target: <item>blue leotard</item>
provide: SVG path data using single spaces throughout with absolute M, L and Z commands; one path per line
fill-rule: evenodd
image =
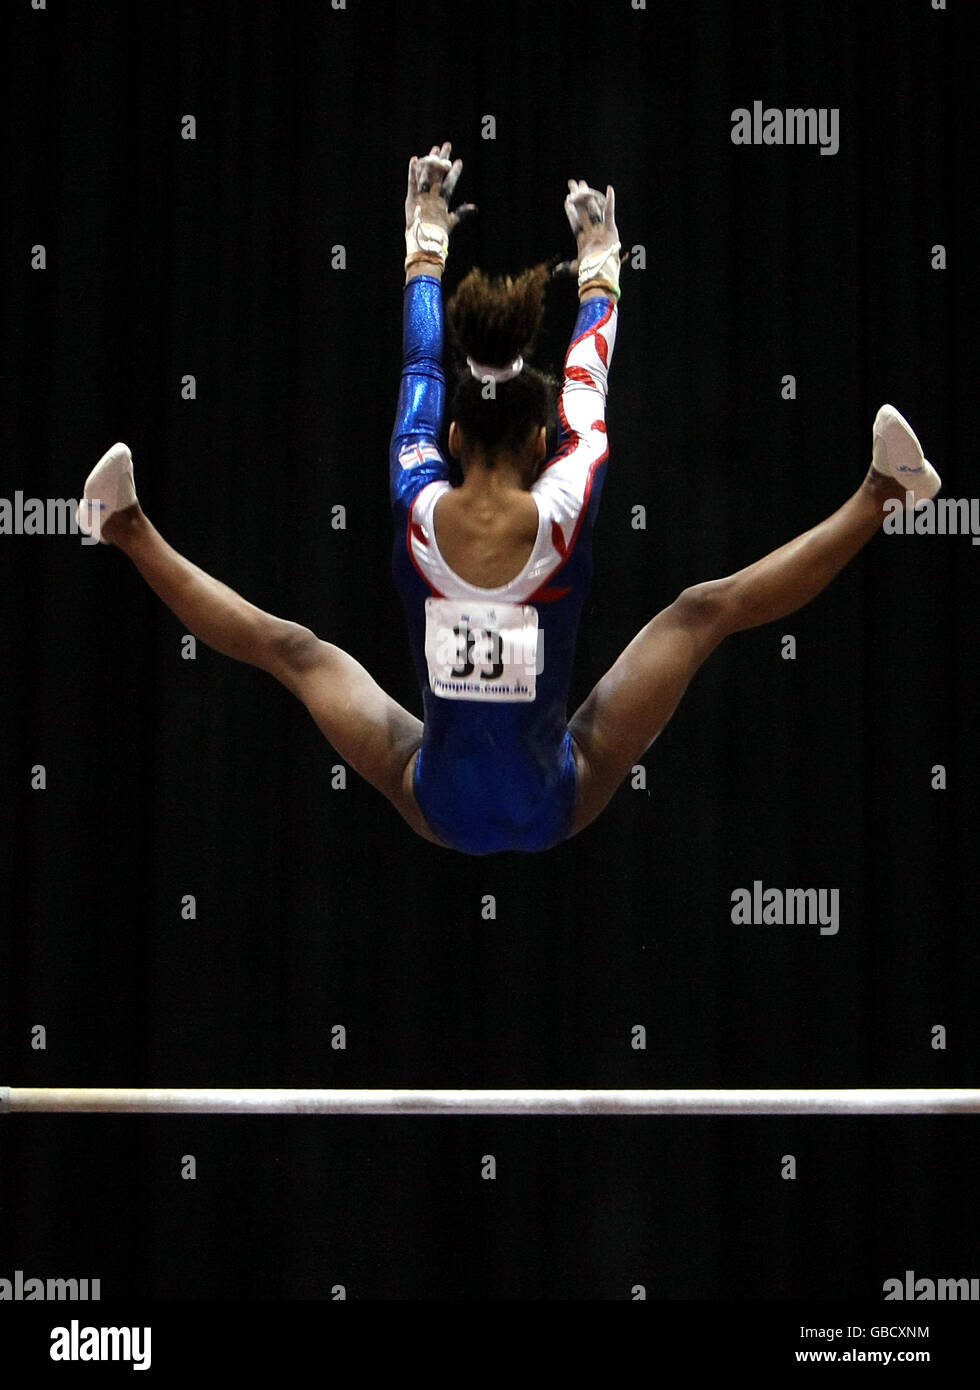
M 437 501 L 450 487 L 446 462 L 438 446 L 444 406 L 442 291 L 438 278 L 420 275 L 405 286 L 402 378 L 390 453 L 390 488 L 395 527 L 393 574 L 406 610 L 411 647 L 424 705 L 424 732 L 414 777 L 416 799 L 431 830 L 450 847 L 474 855 L 506 850 L 540 851 L 568 837 L 576 808 L 577 774 L 567 722 L 567 697 L 579 619 L 592 574 L 591 540 L 608 456 L 605 416 L 607 373 L 613 352 L 618 310 L 612 298 L 596 297 L 580 305 L 560 391 L 558 448 L 531 488 L 539 513 L 538 535 L 528 562 L 510 583 L 490 590 L 469 584 L 455 574 L 439 552 L 433 517 Z

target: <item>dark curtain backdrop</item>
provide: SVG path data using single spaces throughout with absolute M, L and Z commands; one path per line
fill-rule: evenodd
M 156 3 L 11 0 L 4 8 L 2 496 L 72 497 L 113 440 L 131 444 L 142 506 L 177 549 L 262 607 L 310 626 L 357 657 L 411 711 L 422 712 L 390 566 L 386 457 L 399 373 L 405 170 L 409 156 L 447 138 L 466 162 L 459 193 L 481 210 L 452 240 L 447 289 L 473 264 L 508 272 L 572 247 L 562 205 L 568 176 L 615 184 L 624 246 L 645 249 L 646 269 L 627 266 L 609 404 L 611 453 L 572 693 L 573 709 L 639 628 L 686 585 L 739 568 L 828 515 L 864 476 L 876 407 L 890 400 L 910 419 L 952 498 L 976 493 L 970 418 L 976 369 L 960 271 L 973 253 L 962 210 L 976 155 L 964 7 L 905 3 L 493 3 Z M 182 630 L 120 553 L 62 536 L 0 536 L 0 630 L 3 639 L 0 1050 L 3 1085 L 729 1087 L 963 1086 L 977 1083 L 976 551 L 968 536 L 879 536 L 823 597 L 785 622 L 735 637 L 713 657 L 644 761 L 646 789 L 625 785 L 593 828 L 547 855 L 465 858 L 423 844 L 355 773 L 333 790 L 334 754 L 297 701 L 265 675 L 206 650 L 182 660 Z M 266 1297 L 454 1298 L 656 1298 L 872 1298 L 890 1275 L 977 1276 L 976 1124 L 964 1119 L 357 1120 L 12 1116 L 0 1122 L 0 1273 L 101 1276 L 104 1296 Z M 754 102 L 839 109 L 840 149 L 734 146 L 730 113 Z M 753 884 L 839 889 L 840 928 L 734 926 L 730 894 Z M 538 360 L 559 368 L 575 315 L 574 288 L 553 288 Z M 183 1154 L 196 1155 L 197 1181 L 180 1179 Z

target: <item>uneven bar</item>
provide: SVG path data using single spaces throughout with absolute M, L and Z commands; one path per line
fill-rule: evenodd
M 118 1113 L 406 1115 L 662 1115 L 893 1114 L 980 1113 L 980 1089 L 629 1089 L 625 1090 L 497 1089 L 181 1089 L 0 1087 L 0 1113 Z

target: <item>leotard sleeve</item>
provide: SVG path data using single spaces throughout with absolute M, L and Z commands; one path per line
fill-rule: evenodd
M 570 347 L 566 355 L 558 409 L 559 417 L 558 448 L 532 487 L 551 518 L 556 548 L 562 555 L 570 551 L 588 514 L 593 517 L 595 508 L 588 504 L 598 501 L 597 472 L 609 454 L 605 416 L 609 368 L 612 360 L 619 311 L 615 299 L 596 295 L 580 305 Z
M 403 329 L 403 362 L 396 418 L 390 444 L 390 493 L 393 510 L 402 520 L 408 515 L 414 500 L 422 488 L 433 482 L 448 480 L 448 467 L 438 445 L 445 403 L 445 379 L 442 365 L 443 345 L 443 314 L 441 281 L 437 277 L 422 275 L 409 280 L 404 289 Z

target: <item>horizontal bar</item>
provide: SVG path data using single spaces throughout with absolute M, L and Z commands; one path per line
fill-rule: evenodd
M 566 1115 L 887 1114 L 980 1113 L 980 1089 L 675 1089 L 671 1090 L 405 1089 L 181 1089 L 0 1087 L 0 1110 L 12 1113 L 160 1113 L 402 1115 Z

